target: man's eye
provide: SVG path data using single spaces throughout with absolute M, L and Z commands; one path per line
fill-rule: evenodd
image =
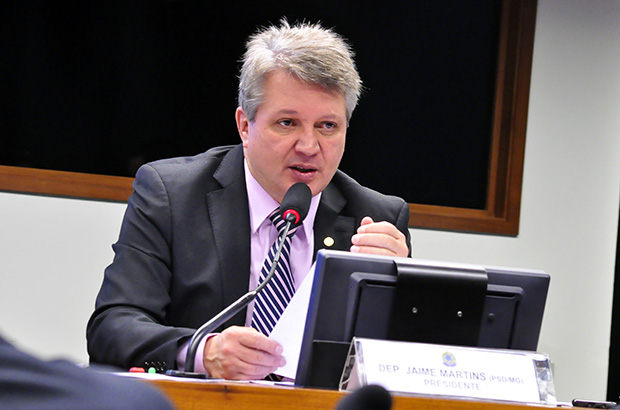
M 332 130 L 336 128 L 337 128 L 337 124 L 332 122 L 324 122 L 323 125 L 324 128 L 328 130 Z
M 294 124 L 292 120 L 285 119 L 283 120 L 278 121 L 279 124 L 285 127 L 289 127 Z

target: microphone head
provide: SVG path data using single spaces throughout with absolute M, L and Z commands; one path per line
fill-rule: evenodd
M 292 226 L 296 226 L 302 223 L 308 213 L 312 196 L 311 189 L 305 184 L 300 182 L 291 186 L 286 193 L 280 205 L 280 213 L 283 219 L 292 223 Z
M 381 386 L 377 385 L 367 385 L 358 389 L 341 399 L 337 406 L 337 410 L 389 410 L 392 406 L 392 398 L 389 392 Z

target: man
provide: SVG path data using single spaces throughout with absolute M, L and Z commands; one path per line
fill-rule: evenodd
M 23 409 L 54 410 L 59 409 L 72 410 L 95 409 L 136 410 L 146 409 L 153 410 L 172 410 L 172 405 L 159 391 L 143 382 L 109 374 L 100 373 L 89 369 L 82 369 L 67 361 L 44 361 L 33 357 L 19 350 L 0 337 L 0 409 L 18 410 Z
M 271 27 L 255 34 L 248 43 L 239 83 L 239 106 L 235 116 L 242 145 L 215 148 L 195 157 L 166 160 L 145 165 L 138 171 L 118 242 L 114 246 L 115 260 L 108 268 L 87 333 L 91 360 L 127 368 L 149 360 L 165 361 L 169 367 L 184 367 L 184 353 L 193 331 L 257 284 L 263 260 L 278 233 L 267 217 L 279 204 L 288 188 L 299 181 L 308 184 L 313 194 L 308 216 L 291 240 L 291 268 L 296 287 L 300 284 L 310 267 L 318 249 L 325 248 L 399 256 L 409 256 L 408 206 L 402 199 L 386 196 L 362 187 L 337 169 L 343 154 L 347 127 L 360 94 L 361 84 L 349 47 L 338 35 L 317 25 L 300 24 L 294 27 L 283 21 L 280 27 Z M 246 312 L 233 318 L 220 333 L 210 336 L 199 348 L 195 368 L 212 376 L 233 379 L 261 379 L 284 364 L 281 345 L 250 327 L 253 310 L 252 304 Z

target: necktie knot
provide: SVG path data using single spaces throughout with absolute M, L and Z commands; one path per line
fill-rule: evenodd
M 280 209 L 278 206 L 268 217 L 277 229 L 279 237 L 285 229 L 286 225 L 286 221 L 282 217 L 280 213 Z M 288 238 L 292 237 L 297 230 L 300 225 L 299 225 L 290 229 L 287 235 Z

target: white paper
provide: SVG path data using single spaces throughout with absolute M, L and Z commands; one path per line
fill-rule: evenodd
M 314 275 L 315 265 L 313 264 L 299 288 L 296 291 L 293 297 L 272 331 L 269 337 L 275 340 L 283 346 L 283 355 L 286 360 L 286 365 L 278 369 L 276 374 L 289 378 L 294 379 L 296 375 L 304 331 Z

